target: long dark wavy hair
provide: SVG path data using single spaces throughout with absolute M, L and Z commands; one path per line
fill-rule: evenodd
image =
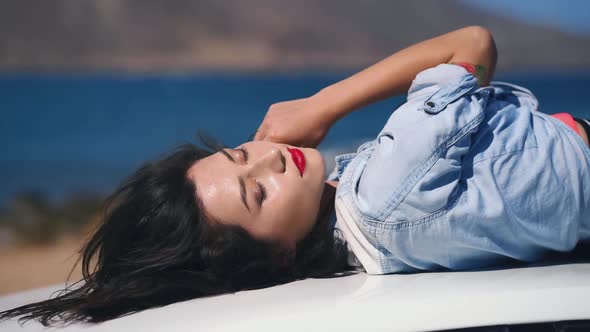
M 296 245 L 295 253 L 282 250 L 277 244 L 256 240 L 240 227 L 209 222 L 196 194 L 195 185 L 186 177 L 187 170 L 197 161 L 218 151 L 224 145 L 205 140 L 205 148 L 189 144 L 181 146 L 160 160 L 146 163 L 106 199 L 101 222 L 78 251 L 80 255 L 73 268 L 81 261 L 83 278 L 59 291 L 57 297 L 0 312 L 0 321 L 20 316 L 19 324 L 35 318 L 45 326 L 66 325 L 77 322 L 97 323 L 151 308 L 196 298 L 272 286 L 310 277 L 318 278 L 335 277 L 352 268 L 347 263 L 347 248 L 328 226 L 334 203 L 334 190 L 327 186 L 323 194 L 317 221 L 309 234 Z

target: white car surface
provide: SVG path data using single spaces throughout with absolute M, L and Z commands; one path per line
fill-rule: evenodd
M 491 325 L 590 319 L 590 262 L 571 262 L 549 265 L 537 265 L 502 269 L 461 272 L 446 272 L 373 276 L 361 273 L 330 279 L 309 279 L 269 288 L 186 301 L 148 310 L 96 325 L 72 325 L 58 331 L 139 331 L 143 332 L 158 331 L 333 331 L 426 331 Z M 12 294 L 0 298 L 0 311 L 34 301 L 46 299 L 63 285 L 48 287 Z M 0 324 L 0 331 L 51 331 L 35 321 L 29 321 L 22 328 L 15 319 Z

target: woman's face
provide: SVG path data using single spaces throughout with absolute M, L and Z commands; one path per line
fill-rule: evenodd
M 234 149 L 225 149 L 197 162 L 188 170 L 187 175 L 196 185 L 198 195 L 207 214 L 220 223 L 230 225 L 239 225 L 256 239 L 277 241 L 287 248 L 294 249 L 296 243 L 307 235 L 315 223 L 324 186 L 325 169 L 324 161 L 318 150 L 309 148 L 297 148 L 286 145 L 262 141 L 246 142 Z M 294 148 L 304 153 L 305 167 L 302 175 L 296 163 L 298 151 L 290 152 Z

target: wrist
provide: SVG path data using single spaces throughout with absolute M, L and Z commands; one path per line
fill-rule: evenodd
M 345 93 L 335 84 L 324 88 L 312 96 L 315 104 L 319 105 L 320 111 L 324 114 L 326 119 L 332 123 L 336 122 L 355 109 L 353 105 L 348 99 Z

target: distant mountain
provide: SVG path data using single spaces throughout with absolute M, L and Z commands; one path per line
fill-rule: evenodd
M 534 26 L 495 16 L 456 1 L 322 0 L 279 1 L 273 0 L 151 0 L 97 0 L 93 1 L 67 0 L 44 1 L 28 0 L 8 0 L 0 3 L 0 70 L 52 70 L 83 71 L 120 70 L 161 72 L 209 69 L 274 71 L 278 70 L 354 68 L 370 64 L 414 42 L 467 25 L 484 25 L 494 33 L 500 53 L 499 68 L 546 68 L 555 69 L 590 68 L 590 39 L 566 34 L 549 27 Z

